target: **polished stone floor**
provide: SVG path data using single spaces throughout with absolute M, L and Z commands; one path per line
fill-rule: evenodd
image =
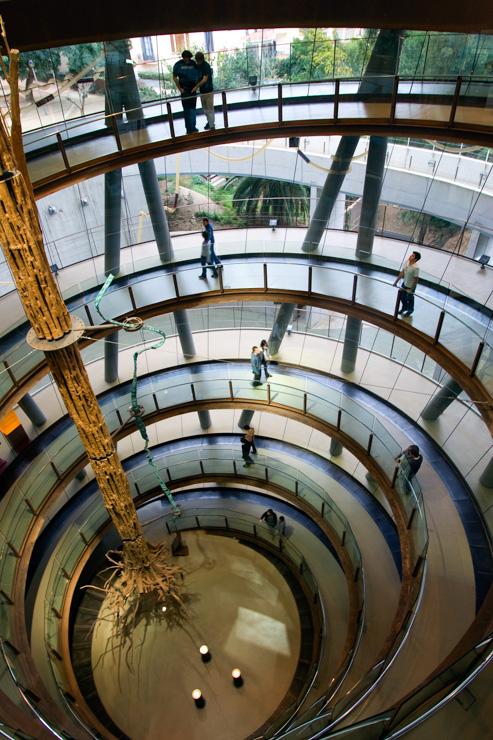
M 282 700 L 292 680 L 298 659 L 300 643 L 300 623 L 293 595 L 275 566 L 260 554 L 232 539 L 201 533 L 188 533 L 185 538 L 190 553 L 180 561 L 187 573 L 186 584 L 193 597 L 191 622 L 184 628 L 167 629 L 165 623 L 139 624 L 135 631 L 133 643 L 127 654 L 109 650 L 110 621 L 101 621 L 93 633 L 92 656 L 96 686 L 106 709 L 121 730 L 134 740 L 152 739 L 183 740 L 203 739 L 228 740 L 244 738 L 265 722 Z M 204 709 L 195 709 L 191 691 L 199 687 L 207 701 Z M 230 673 L 237 666 L 244 677 L 244 687 L 234 688 Z M 205 664 L 200 660 L 199 647 L 203 642 L 209 646 L 213 660 Z

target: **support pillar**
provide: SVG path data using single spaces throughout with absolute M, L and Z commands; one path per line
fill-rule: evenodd
M 27 393 L 19 400 L 18 405 L 35 427 L 42 427 L 46 422 L 46 417 L 38 405 L 33 399 L 31 395 Z
M 309 252 L 317 249 L 330 217 L 351 162 L 359 140 L 359 136 L 346 136 L 341 138 L 338 147 L 331 164 L 331 169 L 327 176 L 302 245 L 302 251 Z
M 173 251 L 167 218 L 165 213 L 155 166 L 152 160 L 140 162 L 138 166 L 145 196 L 160 258 L 162 262 L 170 262 L 173 258 Z
M 108 383 L 114 383 L 118 378 L 118 363 L 119 341 L 119 332 L 114 332 L 105 338 L 104 343 L 104 365 L 105 381 Z
M 450 377 L 438 392 L 436 392 L 426 405 L 421 414 L 422 418 L 427 421 L 436 421 L 439 417 L 458 396 L 462 391 L 462 389 L 458 383 Z
M 105 275 L 107 276 L 111 273 L 116 276 L 120 271 L 121 222 L 121 203 L 122 173 L 121 169 L 117 169 L 104 174 L 104 229 L 105 251 Z
M 202 430 L 206 430 L 210 428 L 212 422 L 211 421 L 210 412 L 207 410 L 199 410 L 198 413 L 199 422 Z
M 193 337 L 188 317 L 185 310 L 178 310 L 173 313 L 182 351 L 185 358 L 192 358 L 196 353 Z
M 254 410 L 243 409 L 240 416 L 238 423 L 238 427 L 242 429 L 247 425 L 250 425 L 254 414 Z
M 385 164 L 387 148 L 387 137 L 371 136 L 370 138 L 361 210 L 360 225 L 358 231 L 356 254 L 358 258 L 371 256 L 372 251 L 379 204 L 385 169 Z
M 493 457 L 488 463 L 480 477 L 480 484 L 485 487 L 489 488 L 493 488 Z
M 334 438 L 331 438 L 330 445 L 330 455 L 333 457 L 339 456 L 342 452 L 343 451 L 343 447 L 342 443 L 338 440 Z
M 360 339 L 362 322 L 358 319 L 348 316 L 347 318 L 342 357 L 341 362 L 341 371 L 346 374 L 352 373 L 354 371 L 356 362 L 359 343 Z
M 277 354 L 289 324 L 291 323 L 293 314 L 295 309 L 295 304 L 285 303 L 280 305 L 268 342 L 270 353 L 273 355 Z

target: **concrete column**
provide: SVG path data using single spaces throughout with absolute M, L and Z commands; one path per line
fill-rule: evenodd
M 433 396 L 426 405 L 421 414 L 422 418 L 427 421 L 435 421 L 458 396 L 463 391 L 457 382 L 450 377 L 444 384 L 442 388 L 437 392 Z
M 335 203 L 359 140 L 359 136 L 346 136 L 341 138 L 328 175 L 305 237 L 302 247 L 302 251 L 309 252 L 317 249 Z M 359 94 L 388 95 L 392 92 L 393 81 L 391 75 L 395 74 L 398 63 L 401 41 L 401 30 L 380 29 L 358 90 Z
M 385 162 L 387 147 L 387 137 L 370 136 L 369 145 L 360 219 L 356 249 L 356 256 L 360 258 L 369 256 L 372 252 L 377 216 L 385 169 Z
M 140 163 L 138 165 L 146 200 L 160 258 L 162 262 L 170 262 L 173 258 L 173 251 L 167 218 L 165 213 L 161 195 L 155 165 L 151 159 Z
M 353 372 L 355 367 L 361 331 L 362 320 L 348 316 L 347 318 L 341 364 L 341 371 L 346 374 Z
M 19 400 L 18 405 L 35 427 L 42 427 L 46 422 L 46 417 L 38 405 L 33 399 L 31 395 L 27 393 Z
M 119 332 L 114 332 L 105 338 L 104 343 L 104 363 L 105 381 L 108 383 L 114 383 L 118 378 L 118 363 L 119 341 Z
M 346 203 L 345 194 L 339 193 L 331 213 L 328 224 L 328 228 L 333 229 L 338 229 L 343 230 L 345 226 L 345 205 Z
M 289 324 L 291 323 L 293 314 L 295 309 L 295 304 L 289 304 L 285 303 L 280 305 L 270 336 L 268 340 L 270 352 L 273 355 L 277 354 Z
M 211 419 L 210 414 L 208 410 L 199 410 L 198 413 L 199 422 L 202 430 L 207 430 L 211 425 Z
M 196 353 L 196 351 L 189 321 L 185 310 L 178 310 L 173 313 L 183 355 L 187 358 L 192 358 Z
M 120 271 L 121 222 L 121 203 L 122 173 L 121 168 L 104 174 L 104 192 L 105 196 L 104 209 L 104 229 L 105 251 L 105 275 L 113 274 L 117 276 Z
M 493 488 L 493 457 L 488 463 L 480 477 L 480 484 L 488 488 Z
M 302 251 L 309 252 L 317 249 L 332 212 L 359 140 L 359 136 L 346 136 L 341 138 L 335 155 L 331 163 L 331 167 L 321 192 L 302 245 Z
M 254 410 L 243 409 L 240 416 L 238 423 L 238 427 L 242 429 L 247 425 L 250 425 L 254 414 Z
M 343 445 L 337 439 L 333 438 L 331 438 L 330 445 L 330 455 L 334 457 L 338 456 L 342 453 L 343 449 Z
M 319 197 L 320 193 L 320 189 L 316 186 L 310 186 L 310 203 L 309 214 L 310 220 L 312 219 L 314 214 Z

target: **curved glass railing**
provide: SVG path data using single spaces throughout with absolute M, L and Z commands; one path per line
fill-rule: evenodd
M 383 426 L 379 419 L 362 406 L 339 392 L 328 388 L 311 379 L 295 378 L 280 379 L 268 387 L 252 388 L 250 373 L 227 372 L 228 377 L 217 378 L 218 365 L 198 374 L 184 367 L 180 377 L 188 377 L 188 382 L 177 382 L 173 375 L 156 381 L 155 391 L 139 395 L 139 401 L 147 414 L 170 411 L 190 402 L 192 408 L 196 401 L 232 400 L 262 401 L 266 407 L 276 405 L 310 419 L 329 424 L 353 438 L 371 457 L 390 481 L 394 478 L 395 460 L 401 450 L 392 436 Z M 3 557 L 0 566 L 0 578 L 5 594 L 11 601 L 17 560 L 12 554 L 20 552 L 37 513 L 56 485 L 62 485 L 66 474 L 74 470 L 77 462 L 84 458 L 84 451 L 76 431 L 71 427 L 63 432 L 36 457 L 15 482 L 4 503 L 2 529 L 4 553 L 11 557 Z M 425 538 L 426 523 L 421 517 L 424 511 L 422 507 L 414 513 L 409 538 L 414 555 L 411 565 L 415 570 L 414 582 L 420 581 L 415 566 L 423 560 L 424 553 L 420 548 Z M 120 398 L 101 404 L 110 431 L 116 434 L 128 417 L 128 394 Z M 396 490 L 402 511 L 408 511 L 407 494 L 402 494 L 397 485 Z M 218 372 L 223 376 L 226 368 L 221 364 Z M 13 615 L 7 611 L 7 620 Z M 238 463 L 241 458 L 238 450 Z
M 27 689 L 17 677 L 8 655 L 4 640 L 0 637 L 0 649 L 1 655 L 0 664 L 3 670 L 8 676 L 20 700 L 20 704 L 23 708 L 28 707 L 29 711 L 36 719 L 44 729 L 59 740 L 65 740 L 66 736 L 62 732 L 55 728 L 51 722 L 46 719 L 44 715 L 36 705 L 35 696 L 31 691 Z M 2 681 L 1 688 L 4 689 L 4 681 Z M 2 734 L 7 737 L 11 736 L 2 732 Z
M 325 738 L 348 738 L 356 740 L 377 740 L 381 738 L 388 740 L 396 740 L 410 732 L 438 712 L 442 710 L 481 674 L 493 661 L 493 636 L 490 635 L 479 642 L 463 656 L 432 677 L 427 683 L 408 696 L 403 701 L 376 715 L 340 729 L 330 730 L 331 714 L 326 714 L 297 728 L 298 734 L 287 733 L 276 736 L 280 738 L 296 738 L 314 740 Z
M 303 121 L 314 126 L 317 122 L 356 125 L 368 120 L 386 127 L 406 126 L 406 134 L 410 125 L 455 130 L 488 131 L 493 125 L 489 110 L 489 92 L 493 78 L 477 79 L 449 76 L 438 78 L 402 79 L 398 76 L 371 75 L 371 92 L 359 92 L 363 82 L 368 86 L 368 77 L 297 83 L 264 84 L 256 90 L 252 100 L 252 88 L 216 91 L 213 95 L 217 110 L 215 130 L 195 135 L 186 133 L 181 97 L 177 97 L 125 110 L 126 120 L 120 111 L 107 115 L 100 113 L 43 131 L 31 133 L 25 145 L 31 179 L 36 190 L 57 181 L 65 183 L 76 173 L 80 175 L 89 165 L 93 174 L 96 160 L 103 169 L 105 160 L 119 161 L 132 156 L 137 160 L 143 156 L 150 158 L 162 147 L 180 137 L 189 136 L 204 143 L 213 142 L 219 129 L 244 130 L 251 136 L 252 131 L 279 133 L 279 125 Z
M 258 94 L 258 89 L 268 83 L 295 83 L 349 77 L 357 79 L 364 74 L 377 38 L 377 32 L 372 31 L 355 38 L 333 39 L 332 29 L 317 28 L 303 31 L 300 37 L 286 43 L 273 40 L 272 31 L 258 32 L 255 39 L 247 37 L 242 48 L 232 48 L 205 54 L 213 68 L 216 88 L 227 90 L 249 85 L 253 95 Z M 60 49 L 55 47 L 34 52 L 21 52 L 21 89 L 25 91 L 21 101 L 23 130 L 27 131 L 56 123 L 70 124 L 72 120 L 105 111 L 105 103 L 111 105 L 111 83 L 105 97 L 105 65 L 114 58 L 115 46 L 110 43 L 85 44 L 82 52 L 77 45 L 63 47 L 69 59 L 69 71 L 64 80 L 60 65 Z M 491 76 L 491 57 L 493 42 L 491 35 L 477 34 L 414 32 L 400 32 L 398 74 L 411 78 L 468 75 L 474 82 Z M 163 48 L 163 37 L 146 37 L 145 62 L 137 49 L 121 49 L 137 60 L 125 59 L 127 69 L 133 68 L 129 75 L 135 75 L 140 101 L 166 101 L 177 93 L 172 77 L 172 69 L 179 56 L 161 57 L 158 51 Z M 2 88 L 2 105 L 8 108 L 9 94 Z
M 335 302 L 333 309 L 342 311 L 344 303 L 374 310 L 396 320 L 398 290 L 388 281 L 349 270 L 323 265 L 310 265 L 300 258 L 287 261 L 262 262 L 245 257 L 241 260 L 229 262 L 218 280 L 197 281 L 197 266 L 184 265 L 174 272 L 163 270 L 137 275 L 127 283 L 125 278 L 116 282 L 103 299 L 102 309 L 107 316 L 124 317 L 162 303 L 175 301 L 177 297 L 190 298 L 194 295 L 206 298 L 208 294 L 233 298 L 245 291 L 256 291 L 262 301 L 270 291 L 303 293 L 307 300 L 325 298 L 344 301 L 340 309 Z M 450 295 L 438 294 L 431 297 L 419 294 L 415 298 L 415 309 L 412 324 L 432 346 L 441 346 L 462 362 L 471 374 L 480 379 L 489 392 L 493 389 L 490 357 L 493 350 L 493 336 L 490 319 L 478 312 L 464 310 Z M 33 351 L 23 338 L 0 357 L 0 398 L 7 395 L 22 383 L 22 378 L 41 366 L 44 360 L 43 352 Z M 69 310 L 80 318 L 88 327 L 102 323 L 94 303 L 98 291 L 94 290 L 69 302 Z M 400 324 L 400 320 L 395 323 L 396 330 Z
M 318 584 L 302 553 L 289 539 L 272 533 L 272 529 L 262 523 L 256 518 L 245 513 L 227 509 L 191 505 L 177 518 L 170 512 L 164 512 L 149 520 L 143 520 L 144 533 L 147 528 L 159 520 L 170 533 L 181 531 L 199 529 L 229 531 L 233 534 L 242 533 L 279 550 L 302 580 L 307 597 L 312 603 L 317 605 L 322 623 L 326 620 L 323 604 L 320 599 Z M 65 696 L 65 679 L 61 662 L 57 659 L 59 639 L 59 618 L 64 607 L 68 584 L 87 545 L 108 522 L 108 515 L 104 510 L 93 511 L 80 528 L 75 522 L 65 533 L 50 564 L 49 582 L 45 590 L 45 620 L 44 618 L 46 656 L 51 669 L 51 673 L 60 695 L 58 701 Z M 318 667 L 314 664 L 311 670 L 306 689 L 312 685 Z M 74 707 L 70 707 L 72 713 L 82 725 L 85 730 L 95 737 L 83 721 L 79 719 Z M 363 577 L 360 571 L 359 582 L 363 583 Z

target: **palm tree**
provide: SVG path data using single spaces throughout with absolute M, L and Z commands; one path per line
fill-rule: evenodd
M 246 177 L 241 179 L 235 191 L 232 202 L 238 214 L 247 218 L 248 225 L 268 225 L 269 219 L 277 219 L 278 225 L 283 226 L 292 226 L 298 224 L 306 225 L 309 209 L 309 192 L 306 186 L 291 182 L 252 177 Z

